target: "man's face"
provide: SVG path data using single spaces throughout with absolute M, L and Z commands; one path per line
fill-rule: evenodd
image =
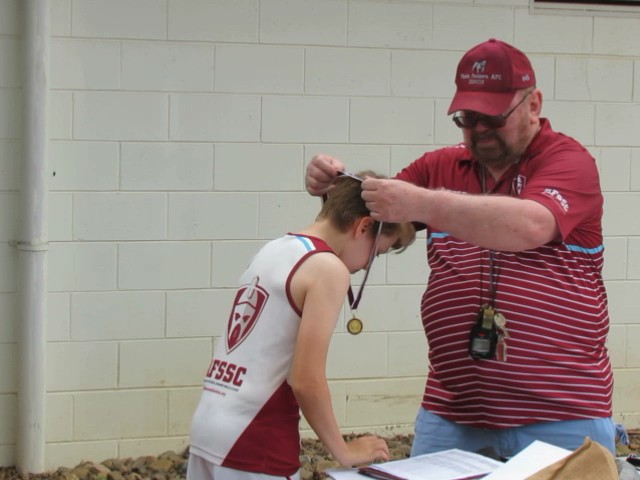
M 514 108 L 509 114 L 505 125 L 499 128 L 488 128 L 484 123 L 480 122 L 472 128 L 462 128 L 464 141 L 480 162 L 486 166 L 500 168 L 514 163 L 524 152 L 530 140 L 528 133 L 530 126 L 530 120 L 528 106 L 528 98 L 523 99 L 527 92 L 518 92 L 512 101 L 508 111 Z M 475 112 L 469 112 L 472 116 Z

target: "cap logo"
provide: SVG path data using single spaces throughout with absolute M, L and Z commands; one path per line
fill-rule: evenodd
M 483 61 L 477 61 L 473 63 L 472 69 L 472 73 L 483 73 L 485 69 L 487 61 L 485 60 L 481 60 Z

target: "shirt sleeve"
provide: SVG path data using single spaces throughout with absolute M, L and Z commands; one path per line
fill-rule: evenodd
M 563 241 L 570 241 L 582 246 L 595 246 L 601 244 L 601 223 L 603 203 L 598 173 L 594 158 L 580 146 L 565 143 L 564 145 L 542 152 L 536 170 L 530 173 L 520 198 L 533 200 L 543 205 L 551 211 L 555 218 Z

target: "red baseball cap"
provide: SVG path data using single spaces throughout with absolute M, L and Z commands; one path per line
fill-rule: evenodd
M 528 58 L 524 53 L 512 46 L 502 41 L 492 38 L 472 48 L 463 56 L 458 65 L 455 80 L 457 89 L 448 111 L 449 115 L 459 110 L 468 110 L 477 112 L 487 115 L 500 115 L 508 109 L 516 91 L 530 87 L 534 87 L 536 83 L 534 70 Z

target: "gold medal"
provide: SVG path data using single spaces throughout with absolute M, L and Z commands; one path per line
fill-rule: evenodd
M 354 317 L 349 320 L 347 324 L 347 329 L 350 334 L 355 335 L 359 334 L 363 329 L 363 325 L 362 321 L 354 316 Z

